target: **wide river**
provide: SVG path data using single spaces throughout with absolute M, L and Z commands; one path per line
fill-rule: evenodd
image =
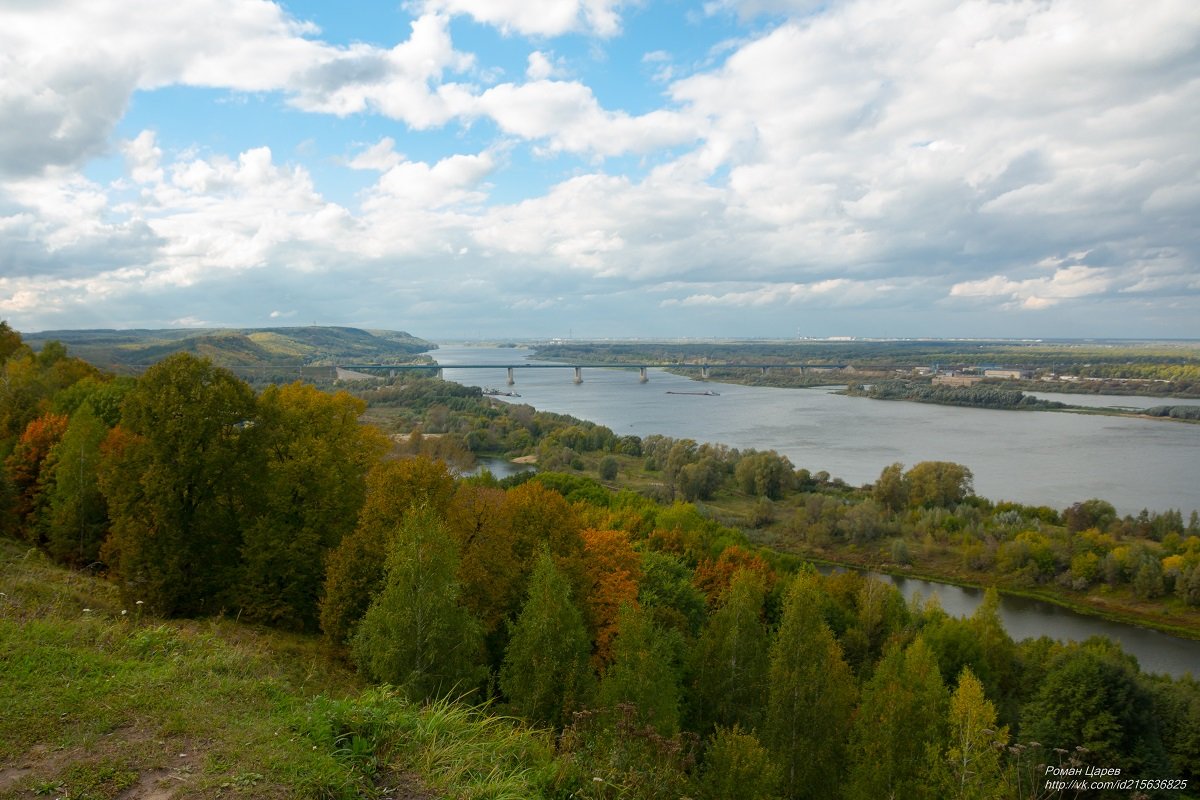
M 873 482 L 885 466 L 897 461 L 909 466 L 926 459 L 962 462 L 974 472 L 976 493 L 993 500 L 1010 500 L 1062 509 L 1082 499 L 1101 498 L 1113 503 L 1121 513 L 1178 509 L 1185 515 L 1200 508 L 1200 425 L 1160 420 L 1064 413 L 987 410 L 841 396 L 833 388 L 782 389 L 699 382 L 651 369 L 648 383 L 640 384 L 637 370 L 584 369 L 582 384 L 575 385 L 571 369 L 516 369 L 518 402 L 604 424 L 618 434 L 660 434 L 741 448 L 773 449 L 787 456 L 797 468 L 826 471 L 855 485 Z M 506 389 L 504 365 L 530 363 L 525 349 L 445 346 L 430 354 L 441 364 L 497 364 L 497 371 L 445 369 L 445 378 L 467 384 Z M 1101 405 L 1141 404 L 1138 398 L 1050 395 L 1054 399 Z M 720 396 L 673 395 L 666 391 L 696 391 L 710 388 Z M 1196 402 L 1155 399 L 1148 404 Z
M 447 346 L 430 353 L 445 368 L 443 377 L 456 382 L 519 392 L 520 398 L 501 398 L 600 423 L 620 434 L 660 434 L 745 448 L 773 449 L 788 456 L 797 467 L 827 471 L 856 485 L 874 481 L 884 466 L 897 461 L 910 465 L 923 460 L 950 460 L 968 465 L 974 471 L 976 492 L 993 500 L 1008 499 L 1060 508 L 1096 496 L 1112 502 L 1122 513 L 1179 508 L 1187 515 L 1200 504 L 1200 425 L 1126 418 L 1042 412 L 993 411 L 849 397 L 833 394 L 834 389 L 780 389 L 697 382 L 652 369 L 647 384 L 639 383 L 637 370 L 584 369 L 582 384 L 575 385 L 571 369 L 516 369 L 516 386 L 506 387 L 506 366 L 531 362 L 525 349 Z M 1047 603 L 1004 595 L 999 615 L 1014 639 L 1042 636 L 1078 641 L 1097 634 L 1111 637 L 1138 658 L 1143 670 L 1174 675 L 1200 674 L 1200 642 L 1084 615 Z M 969 616 L 983 599 L 981 590 L 879 575 L 897 586 L 907 598 L 936 595 L 948 613 Z M 1095 405 L 1132 405 L 1129 398 L 1087 397 Z M 453 364 L 496 364 L 496 370 L 453 370 Z M 718 392 L 717 396 L 676 395 L 665 392 L 706 390 Z

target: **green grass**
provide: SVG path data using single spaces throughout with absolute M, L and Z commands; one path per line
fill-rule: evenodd
M 331 658 L 318 638 L 286 634 L 223 620 L 167 621 L 142 617 L 137 608 L 122 608 L 113 589 L 102 579 L 71 573 L 49 564 L 39 553 L 0 539 L 0 730 L 0 798 L 231 797 L 280 798 L 431 797 L 498 798 L 539 796 L 555 772 L 548 738 L 480 709 L 446 703 L 420 708 L 384 688 L 364 688 L 358 678 Z

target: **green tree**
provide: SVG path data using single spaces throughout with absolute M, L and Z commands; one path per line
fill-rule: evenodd
M 245 532 L 236 598 L 247 619 L 308 631 L 317 627 L 318 601 L 324 577 L 324 557 L 353 528 L 365 495 L 365 475 L 386 449 L 386 439 L 375 429 L 361 425 L 358 420 L 366 404 L 343 392 L 332 396 L 302 383 L 268 387 L 259 398 L 259 430 L 266 458 L 266 470 L 257 505 L 257 517 Z
M 655 625 L 648 614 L 633 606 L 626 604 L 620 609 L 617 635 L 613 645 L 614 657 L 600 684 L 599 701 L 602 706 L 614 707 L 624 703 L 633 704 L 640 723 L 652 726 L 661 736 L 671 736 L 678 730 L 681 698 L 680 679 L 675 663 L 674 649 L 664 632 Z
M 99 486 L 98 473 L 101 446 L 108 434 L 108 429 L 92 410 L 90 404 L 84 403 L 72 416 L 62 440 L 54 447 L 51 456 L 51 475 L 46 488 L 47 506 L 45 517 L 46 548 L 54 558 L 78 566 L 91 565 L 99 560 L 101 545 L 108 531 L 107 504 Z
M 420 509 L 406 516 L 390 546 L 385 569 L 384 586 L 372 602 L 353 636 L 353 655 L 360 669 L 372 680 L 396 685 L 410 700 L 418 701 L 470 694 L 478 688 L 484 678 L 482 626 L 460 602 L 460 587 L 456 579 L 457 557 L 455 544 L 436 515 L 428 509 Z
M 828 797 L 837 793 L 845 765 L 844 748 L 855 697 L 854 679 L 838 644 L 821 615 L 822 598 L 814 576 L 800 575 L 794 581 L 785 598 L 778 634 L 770 652 L 769 689 L 764 740 L 781 766 L 783 794 L 789 798 Z
M 642 578 L 639 588 L 638 602 L 661 627 L 679 630 L 689 639 L 697 635 L 707 616 L 707 600 L 692 582 L 693 571 L 678 557 L 655 550 L 646 549 L 641 552 Z
M 592 692 L 594 680 L 590 666 L 591 647 L 581 611 L 572 600 L 570 583 L 556 567 L 547 551 L 539 557 L 529 581 L 528 598 L 514 626 L 499 677 L 500 685 L 516 712 L 533 723 L 561 727 L 568 721 L 572 712 L 584 705 Z
M 953 462 L 929 461 L 918 463 L 907 472 L 904 479 L 907 491 L 909 506 L 914 507 L 950 507 L 956 505 L 973 493 L 973 475 L 967 467 Z
M 719 609 L 712 614 L 702 631 L 696 646 L 693 661 L 693 700 L 700 732 L 705 732 L 714 726 L 739 725 L 748 730 L 757 728 L 761 722 L 766 700 L 770 637 L 764 621 L 765 582 L 760 574 L 747 569 L 736 573 Z
M 896 645 L 889 648 L 866 687 L 851 734 L 850 763 L 846 795 L 851 800 L 875 800 L 879 798 L 933 798 L 939 796 L 929 776 L 935 754 L 943 748 L 947 698 L 934 656 L 919 636 L 905 650 Z
M 1138 679 L 1136 663 L 1108 641 L 1093 638 L 1082 644 L 1068 646 L 1052 659 L 1035 695 L 1022 712 L 1021 737 L 1037 741 L 1047 748 L 1087 747 L 1092 763 L 1121 768 L 1123 774 L 1153 774 L 1164 769 L 1166 760 L 1151 696 Z
M 908 490 L 903 477 L 903 465 L 899 463 L 893 463 L 882 471 L 872 490 L 872 497 L 881 505 L 893 512 L 901 510 L 908 505 Z
M 445 464 L 423 458 L 378 463 L 367 476 L 365 499 L 355 528 L 328 555 L 325 573 L 325 589 L 319 612 L 320 627 L 329 641 L 336 645 L 345 644 L 383 583 L 385 562 L 391 549 L 391 542 L 407 516 L 415 509 L 426 509 L 441 518 L 455 494 L 455 481 Z
M 151 610 L 165 614 L 214 613 L 224 607 L 238 575 L 242 528 L 255 511 L 263 461 L 255 424 L 256 404 L 251 388 L 228 372 L 183 352 L 170 356 L 149 369 L 126 398 L 122 408 L 120 446 L 109 448 L 101 467 L 101 487 L 108 502 L 112 529 L 102 554 L 114 570 L 127 603 L 142 599 Z
M 711 736 L 706 751 L 699 794 L 703 800 L 727 800 L 732 797 L 741 800 L 771 800 L 776 797 L 781 777 L 779 768 L 768 751 L 752 733 L 745 732 L 736 726 L 732 728 L 718 727 Z

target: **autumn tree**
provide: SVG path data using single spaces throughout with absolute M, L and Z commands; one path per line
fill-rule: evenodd
M 796 577 L 785 598 L 778 634 L 770 650 L 767 709 L 763 739 L 781 765 L 783 793 L 788 798 L 827 797 L 841 785 L 841 773 L 844 768 L 844 748 L 854 702 L 855 688 L 852 673 L 842 657 L 841 649 L 821 615 L 821 599 L 814 575 L 801 575 Z
M 744 569 L 736 573 L 720 607 L 709 617 L 696 644 L 693 660 L 693 699 L 699 730 L 704 732 L 715 726 L 739 725 L 748 731 L 759 727 L 766 702 L 770 638 L 764 619 L 765 584 L 760 573 Z
M 757 572 L 763 577 L 764 583 L 768 589 L 773 586 L 776 578 L 771 567 L 759 554 L 753 553 L 738 545 L 733 545 L 723 549 L 715 560 L 707 559 L 700 562 L 695 571 L 694 581 L 697 587 L 706 595 L 710 606 L 716 606 L 730 586 L 733 577 L 738 571 L 747 570 Z
M 372 680 L 396 685 L 410 700 L 418 701 L 469 694 L 479 687 L 484 677 L 482 628 L 479 623 L 460 602 L 460 586 L 456 578 L 457 554 L 453 539 L 447 535 L 443 524 L 432 510 L 425 506 L 404 517 L 399 530 L 389 543 L 383 585 L 355 630 L 352 649 L 357 665 Z
M 517 572 L 506 596 L 496 597 L 509 614 L 515 614 L 520 607 L 525 596 L 527 581 L 537 554 L 547 545 L 558 567 L 568 578 L 577 592 L 581 592 L 586 582 L 583 572 L 583 542 L 580 535 L 581 527 L 578 516 L 562 495 L 537 481 L 529 481 L 507 491 L 500 512 L 504 535 L 510 541 Z
M 256 405 L 252 390 L 230 373 L 185 353 L 178 353 L 151 367 L 124 400 L 119 447 L 110 448 L 101 468 L 101 486 L 108 501 L 112 528 L 103 556 L 114 569 L 127 602 L 142 599 L 150 609 L 163 614 L 194 614 L 221 610 L 237 577 L 243 527 L 254 512 L 264 462 L 255 423 Z
M 1001 771 L 1000 750 L 1008 741 L 1008 727 L 998 727 L 995 706 L 986 699 L 982 685 L 968 667 L 964 667 L 958 679 L 957 687 L 950 699 L 948 717 L 946 745 L 934 768 L 934 778 L 938 789 L 937 796 L 957 800 L 999 800 L 1005 795 Z
M 906 649 L 895 644 L 889 648 L 864 689 L 861 703 L 851 732 L 850 765 L 845 794 L 849 800 L 874 800 L 885 797 L 934 798 L 939 796 L 930 776 L 934 756 L 943 746 L 947 696 L 934 656 L 922 639 L 918 636 Z
M 641 574 L 641 560 L 624 532 L 619 531 L 587 529 L 581 532 L 584 548 L 584 579 L 583 610 L 595 644 L 594 663 L 601 668 L 611 661 L 612 641 L 616 634 L 619 610 L 624 605 L 636 605 Z
M 510 611 L 505 601 L 514 593 L 520 571 L 513 548 L 513 533 L 503 522 L 501 511 L 505 502 L 505 493 L 502 489 L 461 481 L 446 511 L 446 527 L 458 544 L 460 555 L 459 578 L 463 587 L 463 601 L 483 623 L 486 635 L 500 631 Z
M 331 395 L 299 382 L 284 386 L 269 386 L 258 400 L 258 426 L 265 457 L 265 472 L 257 502 L 256 517 L 245 532 L 241 555 L 242 561 L 236 596 L 246 618 L 298 629 L 313 629 L 317 626 L 318 604 L 324 573 L 324 555 L 352 530 L 365 494 L 365 475 L 386 449 L 386 440 L 376 429 L 361 425 L 358 420 L 366 405 L 344 392 Z
M 14 495 L 13 510 L 26 539 L 37 544 L 44 544 L 44 533 L 40 528 L 38 516 L 44 505 L 45 488 L 51 471 L 47 463 L 53 447 L 60 441 L 67 429 L 69 420 L 65 415 L 45 414 L 29 422 L 19 439 L 13 451 L 5 461 L 4 467 Z
M 329 553 L 326 564 L 324 594 L 320 604 L 319 619 L 321 629 L 329 640 L 338 645 L 344 644 L 382 585 L 385 572 L 384 565 L 392 540 L 408 515 L 415 510 L 427 511 L 442 519 L 455 493 L 455 480 L 444 463 L 423 458 L 380 462 L 367 474 L 365 499 L 355 528 Z
M 517 712 L 532 723 L 560 727 L 569 721 L 571 712 L 583 706 L 593 690 L 594 679 L 590 666 L 591 645 L 581 612 L 572 600 L 570 583 L 556 567 L 548 552 L 543 552 L 538 558 L 530 580 L 527 600 L 513 628 L 499 678 L 500 686 Z

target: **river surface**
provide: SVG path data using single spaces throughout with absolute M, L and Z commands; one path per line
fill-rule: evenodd
M 1062 509 L 1075 502 L 1097 497 L 1109 501 L 1123 514 L 1178 509 L 1185 515 L 1200 508 L 1200 425 L 1158 420 L 1063 413 L 975 409 L 837 395 L 836 388 L 784 389 L 698 382 L 651 368 L 648 383 L 640 384 L 636 369 L 584 369 L 582 384 L 574 385 L 572 369 L 517 369 L 514 401 L 604 424 L 620 436 L 657 434 L 762 450 L 773 449 L 787 456 L 797 468 L 828 472 L 856 486 L 874 481 L 888 464 L 940 460 L 962 463 L 974 472 L 976 493 L 995 501 L 1007 500 Z M 497 370 L 444 370 L 445 378 L 467 384 L 507 389 L 505 365 L 531 363 L 524 349 L 445 346 L 430 354 L 441 364 L 497 364 Z M 1139 398 L 1065 395 L 1064 402 L 1130 405 Z M 676 395 L 665 392 L 707 390 L 719 391 L 719 396 Z M 1152 404 L 1175 403 L 1155 398 Z
M 1100 634 L 1118 642 L 1124 650 L 1137 658 L 1142 671 L 1180 677 L 1187 672 L 1200 677 L 1200 641 L 1185 639 L 1146 628 L 1083 614 L 1054 604 L 1032 599 L 1001 594 L 999 616 L 1007 632 L 1016 640 L 1045 636 L 1066 641 L 1081 641 Z M 870 572 L 873 577 L 896 586 L 906 600 L 936 596 L 941 606 L 948 614 L 958 617 L 970 616 L 983 601 L 984 591 L 978 588 L 962 587 L 906 577 Z M 822 568 L 822 573 L 835 570 Z
M 975 472 L 975 490 L 985 497 L 1048 505 L 1061 510 L 1076 501 L 1098 496 L 1114 504 L 1122 513 L 1179 508 L 1186 514 L 1200 505 L 1200 425 L 1062 413 L 999 411 L 838 396 L 833 386 L 821 389 L 783 389 L 698 382 L 652 369 L 649 383 L 639 383 L 637 370 L 584 369 L 582 384 L 576 385 L 571 369 L 517 369 L 515 387 L 506 387 L 506 366 L 530 363 L 527 350 L 447 346 L 433 352 L 449 381 L 520 392 L 521 398 L 499 398 L 597 422 L 620 434 L 656 434 L 783 453 L 798 467 L 827 471 L 854 484 L 873 482 L 884 467 L 898 460 L 908 466 L 924 460 L 958 461 Z M 1149 672 L 1200 674 L 1200 642 L 1086 615 L 1048 603 L 1003 595 L 999 615 L 1014 640 L 1042 636 L 1075 641 L 1102 634 L 1115 640 Z M 956 616 L 969 616 L 983 600 L 983 591 L 910 578 L 876 575 L 898 587 L 907 599 L 936 595 L 945 610 Z M 1100 405 L 1131 405 L 1140 398 L 1048 394 L 1049 399 Z M 455 364 L 497 364 L 496 370 L 453 370 Z M 666 391 L 718 391 L 718 396 L 676 395 Z M 507 473 L 503 464 L 488 463 L 495 472 Z

